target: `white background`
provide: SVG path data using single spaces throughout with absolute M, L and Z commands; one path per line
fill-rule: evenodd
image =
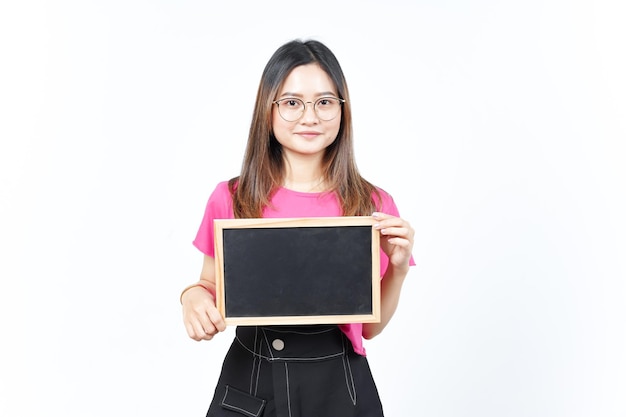
M 261 70 L 276 48 L 292 38 L 315 38 L 328 44 L 343 65 L 352 96 L 358 163 L 364 176 L 393 194 L 402 214 L 416 228 L 415 256 L 417 264 L 408 277 L 396 317 L 381 336 L 365 343 L 388 417 L 626 416 L 626 12 L 622 0 L 440 1 L 152 1 L 2 1 L 0 9 L 0 416 L 204 416 L 233 329 L 211 342 L 196 343 L 187 337 L 180 318 L 179 291 L 198 277 L 202 256 L 191 244 L 214 184 L 238 174 Z

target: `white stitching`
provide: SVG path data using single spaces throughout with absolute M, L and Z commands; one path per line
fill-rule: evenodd
M 243 348 L 254 355 L 265 359 L 269 361 L 284 360 L 299 362 L 314 361 L 328 359 L 336 357 L 343 355 L 346 351 L 344 346 L 342 346 L 342 351 L 335 353 L 322 356 L 304 358 L 294 357 L 276 357 L 273 355 L 273 351 L 270 347 L 267 335 L 263 330 L 264 339 L 263 339 L 271 356 L 262 355 L 260 352 L 260 346 L 259 347 L 259 352 L 257 352 L 252 349 L 248 348 L 238 336 L 235 336 L 235 338 Z M 300 333 L 303 334 L 311 334 L 309 333 Z M 296 333 L 295 331 L 290 333 Z M 260 341 L 260 345 L 263 343 Z
M 298 362 L 315 361 L 327 359 L 338 357 L 343 355 L 343 352 L 339 352 L 337 353 L 336 353 L 324 356 L 308 358 L 288 357 L 276 357 L 269 359 L 272 361 L 276 361 L 281 360 L 293 362 Z
M 260 406 L 257 412 L 256 413 L 252 413 L 244 409 L 225 402 L 230 387 L 226 385 L 226 391 L 221 403 L 224 406 L 230 407 L 232 409 L 237 410 L 243 413 L 244 414 L 254 417 L 258 417 L 264 405 L 263 402 Z
M 290 389 L 289 377 L 288 366 L 287 362 L 284 363 L 285 369 L 286 388 L 287 392 L 287 403 L 289 414 L 290 417 L 292 416 L 291 408 Z
M 354 406 L 357 402 L 357 395 L 355 386 L 348 355 L 344 355 L 342 359 L 344 366 L 344 373 L 346 380 L 346 384 L 348 392 L 351 398 Z M 350 376 L 350 381 L 348 381 L 348 373 Z M 350 388 L 350 383 L 352 386 L 352 391 Z M 345 344 L 345 340 L 343 343 Z
M 257 366 L 256 382 L 254 395 L 256 396 L 258 392 L 259 381 L 261 369 L 261 364 L 262 364 L 261 360 L 259 360 Z
M 265 329 L 262 328 L 261 330 L 262 330 L 264 338 L 267 348 L 268 351 L 271 356 L 271 359 L 274 359 L 273 352 L 270 346 Z M 260 355 L 260 351 L 258 356 L 263 356 L 261 355 Z
M 258 359 L 256 355 L 253 355 L 253 359 L 251 372 L 250 379 L 250 385 L 249 392 L 252 396 L 253 392 L 253 388 L 255 371 L 255 365 Z M 254 344 L 256 345 L 257 335 L 257 331 L 255 327 L 255 336 L 254 340 L 255 340 Z M 258 381 L 258 376 L 257 379 Z M 256 393 L 256 388 L 255 391 Z
M 357 396 L 350 364 L 347 356 L 343 356 L 344 368 L 344 372 L 346 380 L 346 384 L 348 392 L 354 405 L 356 405 L 357 401 Z M 350 377 L 350 382 L 348 379 L 348 373 Z M 352 386 L 352 391 L 350 388 L 350 383 Z M 347 370 L 346 368 L 347 365 Z
M 289 381 L 288 361 L 299 362 L 303 362 L 329 359 L 342 356 L 342 362 L 344 369 L 344 375 L 347 390 L 353 404 L 357 405 L 357 394 L 352 371 L 347 351 L 346 340 L 342 335 L 342 351 L 337 353 L 316 357 L 305 358 L 275 357 L 269 343 L 268 335 L 266 330 L 278 333 L 288 333 L 309 335 L 325 333 L 336 330 L 332 328 L 317 332 L 301 332 L 286 330 L 267 329 L 259 326 L 255 326 L 255 338 L 253 351 L 249 348 L 236 335 L 236 339 L 244 349 L 253 354 L 254 357 L 250 391 L 251 395 L 256 395 L 258 390 L 262 362 L 256 358 L 263 358 L 271 362 L 281 360 L 285 360 L 285 375 L 287 387 L 287 397 L 289 416 L 292 416 Z M 271 356 L 270 357 L 260 354 L 262 347 L 264 341 Z M 258 329 L 262 330 L 263 334 L 262 338 L 258 338 Z M 256 365 L 256 383 L 253 382 L 255 369 Z M 254 384 L 254 394 L 252 394 L 252 387 Z
M 253 395 L 253 391 L 255 372 L 255 367 L 257 360 L 261 361 L 255 356 L 253 356 L 253 360 L 252 364 L 250 377 L 249 392 L 252 396 Z

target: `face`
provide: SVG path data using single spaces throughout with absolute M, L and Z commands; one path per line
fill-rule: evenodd
M 338 97 L 337 91 L 330 77 L 316 64 L 309 64 L 295 67 L 285 80 L 278 92 L 277 100 L 288 98 L 298 98 L 307 103 L 304 113 L 299 120 L 290 122 L 283 119 L 279 113 L 277 104 L 273 106 L 272 115 L 272 126 L 275 137 L 283 148 L 283 153 L 287 158 L 307 156 L 321 158 L 326 148 L 333 143 L 339 132 L 341 120 L 341 109 L 334 119 L 327 121 L 320 119 L 314 109 L 313 104 L 316 100 L 322 97 Z

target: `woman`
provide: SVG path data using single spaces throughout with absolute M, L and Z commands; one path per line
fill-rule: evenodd
M 209 340 L 226 328 L 223 318 L 215 306 L 215 284 L 213 234 L 213 220 L 218 218 L 373 216 L 381 237 L 381 319 L 379 323 L 315 326 L 239 326 L 223 367 L 207 416 L 265 416 L 316 417 L 383 416 L 382 406 L 366 358 L 362 341 L 380 334 L 396 310 L 403 282 L 413 262 L 412 255 L 414 232 L 409 223 L 401 218 L 391 196 L 360 176 L 354 159 L 350 103 L 347 85 L 341 68 L 334 54 L 319 41 L 296 41 L 287 42 L 275 52 L 265 67 L 259 88 L 240 176 L 218 184 L 209 199 L 194 245 L 205 255 L 200 280 L 186 288 L 181 295 L 184 325 L 193 340 Z

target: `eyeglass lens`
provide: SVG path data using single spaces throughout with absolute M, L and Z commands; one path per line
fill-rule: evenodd
M 276 102 L 278 106 L 278 110 L 282 118 L 287 121 L 295 121 L 300 119 L 304 113 L 307 104 L 313 104 L 313 106 L 318 118 L 322 120 L 327 121 L 334 119 L 339 113 L 341 106 L 341 102 L 339 99 L 331 97 L 324 97 L 315 101 L 315 103 L 307 102 L 307 103 L 297 98 L 289 98 L 280 100 Z

